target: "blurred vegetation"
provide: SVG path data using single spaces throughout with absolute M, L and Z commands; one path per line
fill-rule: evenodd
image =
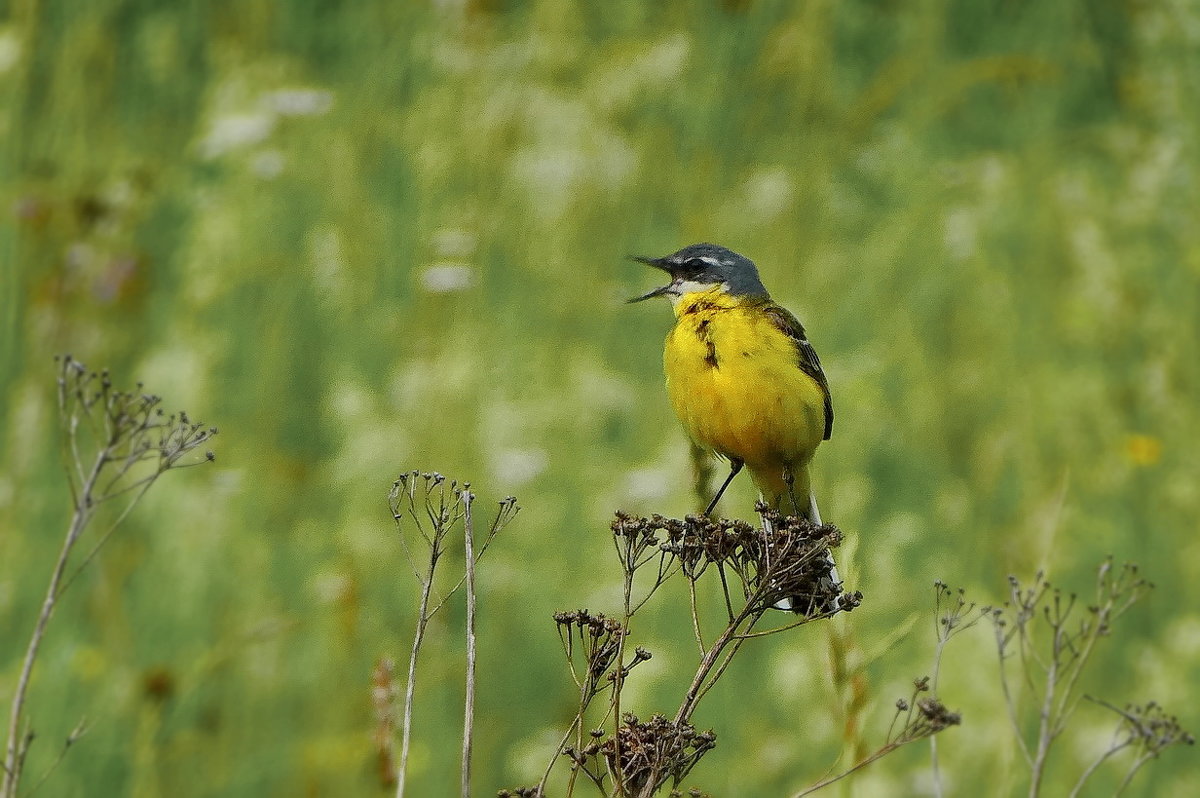
M 0 686 L 9 691 L 70 508 L 56 447 L 52 354 L 65 352 L 147 386 L 222 432 L 216 466 L 155 490 L 59 607 L 31 692 L 29 710 L 39 735 L 27 768 L 40 774 L 83 714 L 93 726 L 52 777 L 53 795 L 366 795 L 378 793 L 370 677 L 379 657 L 406 652 L 418 593 L 387 513 L 386 490 L 404 469 L 434 469 L 471 481 L 483 502 L 516 493 L 524 510 L 481 570 L 476 786 L 480 792 L 535 781 L 574 707 L 550 613 L 583 606 L 610 612 L 621 600 L 607 527 L 613 509 L 680 515 L 691 508 L 687 446 L 665 402 L 659 357 L 669 311 L 621 304 L 657 279 L 624 257 L 714 240 L 755 258 L 772 293 L 806 323 L 832 382 L 838 421 L 813 470 L 824 516 L 849 534 L 845 574 L 867 599 L 834 633 L 815 627 L 746 651 L 695 720 L 718 728 L 718 746 L 690 777 L 715 795 L 785 795 L 833 769 L 885 729 L 892 704 L 930 662 L 932 583 L 938 577 L 984 601 L 1003 598 L 1006 574 L 1046 570 L 1054 583 L 1083 591 L 1104 554 L 1135 561 L 1158 587 L 1098 658 L 1087 692 L 1115 702 L 1156 700 L 1200 728 L 1200 472 L 1195 449 L 1200 436 L 1200 8 L 1183 0 L 717 1 L 323 3 L 270 0 L 13 0 L 0 7 Z M 938 753 L 948 794 L 1006 794 L 1019 786 L 988 634 L 955 642 L 942 665 L 941 694 L 965 723 L 940 738 Z M 413 795 L 455 794 L 460 716 L 461 608 L 449 608 L 431 626 L 409 775 Z M 643 621 L 638 641 L 657 653 L 626 689 L 645 716 L 676 699 L 691 632 L 682 605 Z M 913 745 L 850 781 L 848 795 L 922 794 L 929 786 L 929 753 Z M 1140 774 L 1127 795 L 1200 795 L 1191 752 L 1171 751 Z M 1057 794 L 1106 743 L 1109 720 L 1071 740 L 1046 789 Z M 749 518 L 754 495 L 747 480 L 729 492 L 724 511 Z M 1115 785 L 1124 771 L 1114 764 L 1095 783 Z

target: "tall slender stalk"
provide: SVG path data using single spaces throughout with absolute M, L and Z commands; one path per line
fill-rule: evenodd
M 50 619 L 58 603 L 60 585 L 72 550 L 93 516 L 96 506 L 92 500 L 92 492 L 106 460 L 106 452 L 102 451 L 96 457 L 82 484 L 79 496 L 59 554 L 51 574 L 46 593 L 35 627 L 28 644 L 10 709 L 3 777 L 0 794 L 4 798 L 15 798 L 30 737 L 21 735 L 21 722 L 32 672 Z
M 401 743 L 396 775 L 395 795 L 400 798 L 405 794 L 408 759 L 413 733 L 413 708 L 416 692 L 417 667 L 430 620 L 462 586 L 466 584 L 467 622 L 466 690 L 461 768 L 461 790 L 464 797 L 470 793 L 476 683 L 476 566 L 496 536 L 519 511 L 515 498 L 509 497 L 500 502 L 498 511 L 483 539 L 476 542 L 472 506 L 475 498 L 468 483 L 447 480 L 441 474 L 412 471 L 402 474 L 393 484 L 388 496 L 389 507 L 414 574 L 420 585 L 420 596 L 408 667 L 401 727 Z M 450 534 L 459 523 L 463 524 L 465 568 L 462 574 L 443 596 L 433 598 L 434 583 Z M 411 525 L 427 548 L 427 555 L 420 566 L 405 530 Z
M 461 777 L 461 798 L 470 798 L 471 774 L 471 763 L 476 679 L 476 611 L 474 531 L 471 509 L 473 498 L 467 483 L 459 495 L 464 509 L 464 540 L 466 580 L 466 684 L 464 706 L 464 720 Z
M 9 709 L 3 770 L 0 774 L 0 798 L 15 798 L 19 790 L 26 754 L 34 736 L 25 720 L 28 693 L 35 666 L 51 619 L 62 596 L 160 476 L 171 469 L 200 463 L 180 463 L 183 457 L 217 434 L 217 430 L 190 421 L 185 413 L 164 416 L 159 397 L 142 392 L 141 383 L 133 393 L 114 390 L 108 372 L 93 373 L 69 356 L 58 359 L 57 399 L 65 470 L 72 500 L 72 515 L 47 584 L 46 593 L 27 646 Z M 74 550 L 106 502 L 132 494 L 119 514 L 68 578 L 64 578 Z M 215 459 L 210 451 L 203 462 Z M 79 737 L 73 733 L 68 744 Z
M 412 713 L 415 696 L 416 668 L 429 618 L 428 609 L 432 585 L 432 576 L 441 552 L 436 549 L 431 549 L 429 577 L 423 580 L 418 616 L 409 659 L 402 720 L 401 749 L 397 771 L 397 798 L 403 798 L 405 791 L 407 768 L 412 729 Z
M 935 611 L 934 615 L 936 642 L 932 668 L 931 687 L 934 695 L 938 695 L 942 659 L 946 646 L 954 636 L 972 627 L 984 617 L 984 613 L 975 613 L 976 603 L 966 601 L 964 591 L 959 589 L 955 600 L 951 602 L 952 590 L 939 579 L 935 584 Z M 943 789 L 938 751 L 938 735 L 933 735 L 929 737 L 930 743 L 931 765 L 934 793 L 936 798 L 942 798 Z

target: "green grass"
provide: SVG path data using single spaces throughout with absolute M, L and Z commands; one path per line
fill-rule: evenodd
M 930 665 L 932 581 L 940 577 L 984 603 L 1002 598 L 1006 575 L 1046 568 L 1054 581 L 1082 590 L 1103 555 L 1139 562 L 1158 588 L 1105 648 L 1086 690 L 1120 703 L 1156 699 L 1200 729 L 1200 552 L 1197 548 L 1200 334 L 1198 13 L 1187 3 L 683 2 L 401 4 L 42 2 L 0 11 L 0 700 L 5 705 L 69 508 L 57 455 L 51 356 L 62 351 L 146 385 L 220 430 L 217 466 L 173 476 L 157 488 L 67 598 L 52 626 L 29 701 L 38 736 L 28 767 L 37 776 L 81 715 L 94 725 L 44 788 L 56 795 L 335 795 L 376 793 L 369 677 L 378 657 L 406 655 L 417 591 L 387 516 L 385 491 L 400 470 L 431 469 L 470 480 L 485 501 L 516 493 L 525 509 L 482 569 L 477 795 L 534 780 L 573 700 L 549 614 L 558 609 L 617 610 L 619 578 L 605 530 L 613 509 L 681 515 L 691 508 L 685 442 L 666 406 L 659 355 L 668 309 L 621 304 L 657 279 L 624 257 L 711 239 L 753 257 L 775 296 L 803 319 L 830 375 L 838 421 L 814 468 L 823 513 L 853 537 L 847 572 L 867 599 L 844 623 L 869 696 L 867 740 L 882 736 L 892 702 Z M 820 777 L 842 750 L 843 695 L 830 687 L 828 634 L 816 627 L 748 649 L 696 718 L 717 728 L 718 744 L 692 780 L 718 795 L 782 795 Z M 939 744 L 949 794 L 1008 794 L 1019 789 L 986 633 L 949 649 L 942 698 L 965 717 Z M 457 786 L 461 609 L 435 624 L 416 711 L 413 794 L 451 795 Z M 635 633 L 657 656 L 640 676 L 639 713 L 669 707 L 689 666 L 687 616 L 673 606 Z M 876 764 L 848 794 L 911 794 L 927 782 L 928 754 L 915 748 Z M 1200 791 L 1191 752 L 1171 751 L 1137 777 L 1130 795 L 1185 795 Z M 1082 718 L 1083 742 L 1066 742 L 1048 792 L 1059 795 L 1101 731 Z M 462 291 L 428 291 L 428 267 L 461 263 L 471 280 Z M 739 484 L 724 509 L 748 516 L 754 496 Z M 915 632 L 881 652 L 881 640 L 917 615 Z M 146 679 L 166 674 L 170 697 L 152 697 Z

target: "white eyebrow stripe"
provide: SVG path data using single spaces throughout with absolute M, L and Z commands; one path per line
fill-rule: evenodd
M 695 258 L 715 267 L 718 267 L 729 264 L 715 257 L 709 256 L 699 256 Z

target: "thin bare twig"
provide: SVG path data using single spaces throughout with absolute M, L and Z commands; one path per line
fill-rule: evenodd
M 45 597 L 35 627 L 28 644 L 10 709 L 3 777 L 0 793 L 5 798 L 15 798 L 21 775 L 21 741 L 20 727 L 30 680 L 49 621 L 57 605 L 60 584 L 72 550 L 91 518 L 90 494 L 106 461 L 106 452 L 102 451 L 95 458 L 92 466 L 81 484 L 80 496 L 50 578 Z
M 476 679 L 476 610 L 474 532 L 471 508 L 474 497 L 471 493 L 469 483 L 464 484 L 459 496 L 463 507 L 466 593 L 466 692 L 464 706 L 464 719 L 461 773 L 461 798 L 470 798 L 471 766 Z
M 397 771 L 397 783 L 396 794 L 397 798 L 403 798 L 405 793 L 408 757 L 410 748 L 412 727 L 412 713 L 415 696 L 416 667 L 429 619 L 428 609 L 436 568 L 442 553 L 440 543 L 435 536 L 432 540 L 426 538 L 430 543 L 428 566 L 426 572 L 420 576 L 421 586 L 420 600 L 408 667 L 402 718 L 401 749 Z M 393 505 L 393 516 L 398 525 L 401 517 L 397 508 Z M 398 495 L 394 485 L 392 500 Z
M 64 759 L 72 746 L 90 730 L 85 718 L 80 720 L 64 741 L 58 755 L 26 795 L 26 797 L 34 795 L 58 767 Z
M 897 711 L 892 720 L 885 743 L 876 751 L 841 773 L 828 777 L 794 794 L 791 798 L 802 798 L 841 780 L 862 769 L 881 758 L 910 743 L 935 736 L 949 727 L 959 725 L 961 721 L 959 714 L 948 711 L 935 695 L 919 698 L 920 694 L 930 690 L 930 679 L 926 677 L 914 681 L 914 692 L 909 700 L 902 699 L 896 702 Z M 892 735 L 897 719 L 904 716 L 904 724 L 896 736 Z
M 946 646 L 954 636 L 972 627 L 984 617 L 983 613 L 975 613 L 976 604 L 965 600 L 965 591 L 960 588 L 956 595 L 945 582 L 938 580 L 934 583 L 935 593 L 935 611 L 934 615 L 936 643 L 932 668 L 931 687 L 934 695 L 938 695 L 941 662 Z M 930 735 L 930 746 L 931 766 L 935 797 L 939 798 L 943 795 L 938 748 L 938 735 Z

